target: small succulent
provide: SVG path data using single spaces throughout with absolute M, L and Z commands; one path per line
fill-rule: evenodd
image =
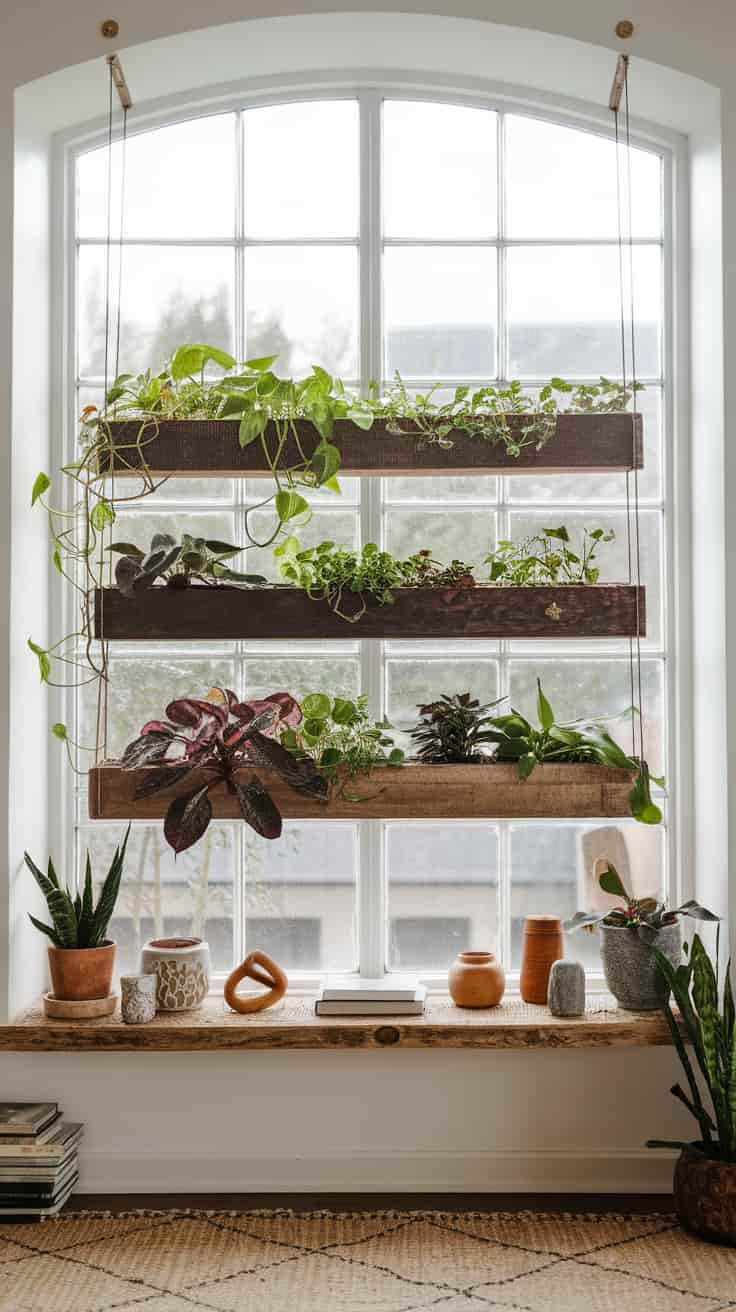
M 96 904 L 94 900 L 91 860 L 88 851 L 83 892 L 74 896 L 69 888 L 60 885 L 52 860 L 48 861 L 48 873 L 44 874 L 35 864 L 28 853 L 24 853 L 25 862 L 45 897 L 52 925 L 45 924 L 29 913 L 29 917 L 35 928 L 49 937 L 55 947 L 63 949 L 89 949 L 98 947 L 105 942 L 109 923 L 117 900 L 130 830 L 129 824 L 122 845 L 116 850 Z
M 627 892 L 620 876 L 613 864 L 608 862 L 605 870 L 600 873 L 598 882 L 603 893 L 623 899 L 623 904 L 606 912 L 577 912 L 575 916 L 565 923 L 565 929 L 571 931 L 583 928 L 591 930 L 601 924 L 613 927 L 630 929 L 645 942 L 652 943 L 661 928 L 676 923 L 678 917 L 685 915 L 701 921 L 718 921 L 719 917 L 693 900 L 689 901 L 674 909 L 667 910 L 665 905 L 652 896 L 637 899 Z
M 184 533 L 180 542 L 166 532 L 153 535 L 148 553 L 132 543 L 117 542 L 110 545 L 108 550 L 119 555 L 115 571 L 116 586 L 123 595 L 131 597 L 139 590 L 149 588 L 161 577 L 169 587 L 187 588 L 193 579 L 209 584 L 232 582 L 247 584 L 263 584 L 266 580 L 262 576 L 239 573 L 223 563 L 240 553 L 242 548 L 223 542 L 194 537 Z
M 481 762 L 489 756 L 484 745 L 496 742 L 496 737 L 486 728 L 494 722 L 490 712 L 498 701 L 483 706 L 467 692 L 450 696 L 443 694 L 439 700 L 419 706 L 421 720 L 411 731 L 411 737 L 416 749 L 417 759 L 429 763 Z

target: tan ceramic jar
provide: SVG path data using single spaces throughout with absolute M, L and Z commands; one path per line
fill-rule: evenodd
M 502 966 L 490 952 L 468 951 L 459 954 L 448 973 L 448 985 L 450 994 L 457 1007 L 477 1008 L 497 1006 L 501 1001 L 505 990 L 505 973 Z
M 561 920 L 557 917 L 548 915 L 531 915 L 525 919 L 520 984 L 521 997 L 527 1003 L 546 1005 L 548 998 L 548 983 L 552 964 L 563 957 L 563 941 Z

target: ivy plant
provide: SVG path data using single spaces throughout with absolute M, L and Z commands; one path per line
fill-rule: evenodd
M 572 550 L 570 535 L 566 526 L 562 526 L 546 528 L 519 541 L 502 539 L 483 561 L 490 566 L 490 581 L 501 585 L 528 586 L 567 584 L 596 584 L 600 576 L 600 567 L 595 563 L 599 548 L 615 540 L 614 530 L 583 528 L 580 551 Z

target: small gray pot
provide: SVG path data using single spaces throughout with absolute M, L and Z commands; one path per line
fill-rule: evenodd
M 654 1010 L 661 1007 L 666 989 L 657 971 L 652 948 L 656 946 L 676 966 L 680 964 L 682 955 L 680 922 L 658 929 L 651 944 L 642 940 L 634 929 L 600 924 L 602 962 L 608 988 L 623 1008 L 634 1011 Z

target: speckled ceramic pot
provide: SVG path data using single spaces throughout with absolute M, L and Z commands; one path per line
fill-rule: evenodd
M 132 976 L 125 976 L 120 978 L 121 994 L 121 1014 L 123 1022 L 127 1024 L 144 1024 L 153 1020 L 156 1013 L 157 978 L 155 974 L 143 974 Z
M 676 966 L 680 964 L 682 952 L 680 924 L 676 923 L 659 929 L 651 945 L 640 938 L 634 929 L 600 924 L 602 964 L 608 988 L 623 1008 L 634 1011 L 654 1010 L 661 1007 L 666 989 L 658 974 L 652 949 L 655 945 Z
M 210 956 L 208 944 L 199 938 L 173 938 L 151 940 L 142 948 L 140 970 L 142 974 L 157 974 L 157 995 L 156 1006 L 158 1011 L 184 1011 L 199 1008 L 208 992 L 210 979 Z
M 675 1168 L 674 1181 L 675 1208 L 679 1219 L 685 1229 L 703 1238 L 730 1246 L 736 1246 L 736 1163 L 722 1162 L 707 1155 L 695 1144 L 684 1148 Z

